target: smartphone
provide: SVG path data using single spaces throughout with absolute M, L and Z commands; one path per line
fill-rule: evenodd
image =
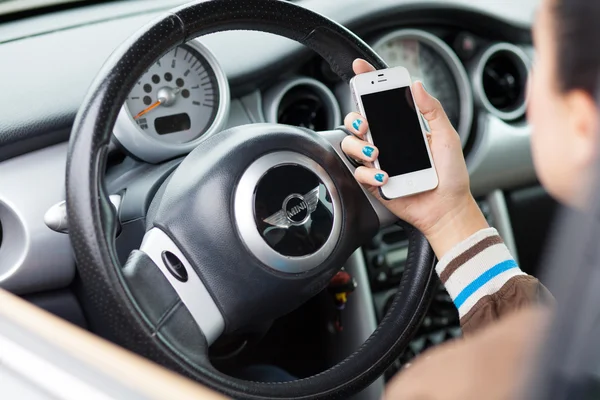
M 435 189 L 438 185 L 438 178 L 431 154 L 422 118 L 413 96 L 409 71 L 402 66 L 356 75 L 349 83 L 358 111 L 367 119 L 369 127 L 366 137 L 368 141 L 379 148 L 379 158 L 373 162 L 374 166 L 387 172 L 389 176 L 388 182 L 379 188 L 381 196 L 387 200 L 411 195 Z

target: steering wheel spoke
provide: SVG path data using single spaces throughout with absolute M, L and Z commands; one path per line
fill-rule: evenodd
M 191 316 L 205 337 L 208 345 L 212 344 L 224 331 L 225 322 L 222 314 L 211 295 L 191 264 L 173 240 L 159 228 L 152 228 L 145 234 L 140 250 L 149 257 L 164 276 L 179 298 L 188 310 Z
M 124 266 L 120 269 L 122 280 L 128 287 L 128 296 L 142 317 L 140 325 L 146 333 L 146 337 L 152 338 L 151 343 L 145 342 L 143 348 L 136 349 L 143 354 L 147 351 L 152 351 L 152 344 L 164 345 L 177 349 L 186 349 L 186 357 L 198 365 L 208 365 L 208 348 L 223 321 L 217 315 L 213 321 L 208 320 L 208 314 L 201 318 L 199 323 L 192 313 L 198 309 L 194 304 L 190 308 L 181 297 L 179 288 L 171 284 L 167 275 L 163 273 L 160 262 L 155 262 L 145 251 L 135 250 L 131 253 Z

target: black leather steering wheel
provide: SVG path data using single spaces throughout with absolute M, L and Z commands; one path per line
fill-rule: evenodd
M 234 332 L 258 321 L 269 321 L 288 313 L 325 288 L 332 277 L 358 247 L 378 231 L 379 217 L 367 194 L 354 179 L 348 162 L 335 148 L 343 136 L 342 131 L 323 133 L 274 124 L 257 124 L 233 128 L 209 138 L 188 155 L 158 191 L 147 214 L 147 232 L 140 250 L 133 251 L 123 267 L 116 257 L 114 239 L 118 222 L 103 182 L 107 150 L 117 114 L 136 81 L 163 53 L 198 36 L 225 30 L 255 30 L 268 32 L 294 39 L 319 53 L 346 82 L 353 76 L 351 62 L 360 56 L 381 69 L 387 65 L 361 40 L 345 28 L 320 15 L 287 2 L 275 0 L 213 0 L 193 3 L 174 10 L 144 27 L 114 52 L 97 76 L 78 113 L 71 136 L 67 170 L 67 201 L 70 235 L 76 257 L 88 317 L 110 340 L 234 398 L 263 399 L 345 398 L 373 382 L 400 354 L 417 328 L 429 304 L 432 291 L 434 255 L 423 234 L 403 222 L 409 236 L 408 260 L 399 290 L 385 318 L 369 339 L 353 355 L 318 375 L 287 383 L 264 383 L 243 381 L 224 375 L 212 366 L 207 355 L 208 344 L 221 334 Z

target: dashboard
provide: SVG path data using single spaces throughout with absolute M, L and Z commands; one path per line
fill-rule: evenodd
M 180 0 L 155 0 L 106 3 L 0 25 L 0 59 L 0 76 L 12 77 L 3 81 L 3 91 L 12 95 L 0 98 L 3 116 L 0 120 L 0 230 L 3 239 L 0 243 L 0 285 L 19 294 L 67 286 L 76 272 L 67 237 L 49 230 L 43 221 L 47 210 L 64 199 L 64 170 L 67 148 L 66 143 L 73 119 L 91 81 L 111 52 L 137 29 L 169 8 L 181 4 Z M 524 120 L 526 79 L 533 54 L 529 29 L 535 3 L 509 1 L 501 7 L 497 2 L 429 1 L 354 1 L 354 8 L 348 2 L 305 0 L 296 2 L 331 17 L 355 31 L 391 65 L 407 65 L 413 78 L 423 80 L 426 86 L 441 101 L 461 137 L 471 176 L 472 191 L 478 196 L 486 196 L 495 191 L 536 182 L 529 149 L 530 128 Z M 334 129 L 354 107 L 347 85 L 341 82 L 324 61 L 294 41 L 265 33 L 232 31 L 197 38 L 164 54 L 139 80 L 122 108 L 115 127 L 109 160 L 128 158 L 134 162 L 155 164 L 186 155 L 201 141 L 229 127 L 256 122 L 274 122 L 307 127 L 319 131 Z M 49 254 L 44 261 L 45 274 L 39 275 L 40 254 Z M 514 13 L 517 3 L 523 12 Z
M 485 36 L 475 34 L 468 30 L 424 24 L 422 28 L 410 27 L 381 29 L 369 34 L 366 40 L 390 66 L 403 66 L 408 69 L 413 80 L 422 80 L 428 89 L 444 106 L 450 120 L 459 133 L 464 149 L 468 145 L 477 108 L 509 127 L 523 122 L 526 106 L 526 84 L 531 62 L 527 52 L 532 48 L 525 43 L 514 44 L 507 41 L 494 41 Z M 114 142 L 130 155 L 145 162 L 156 163 L 189 153 L 198 143 L 223 129 L 230 114 L 230 84 L 225 70 L 218 58 L 199 38 L 173 49 L 156 61 L 152 67 L 142 75 L 123 106 L 114 129 Z M 306 127 L 315 130 L 333 129 L 342 122 L 341 115 L 349 110 L 345 86 L 322 60 L 308 60 L 308 68 L 301 69 L 254 89 L 258 104 L 245 107 L 247 111 L 256 111 L 254 122 L 266 121 Z
M 60 289 L 72 284 L 76 271 L 68 236 L 47 227 L 48 212 L 64 209 L 64 174 L 68 148 L 67 140 L 75 116 L 91 82 L 113 50 L 139 28 L 172 7 L 182 4 L 181 0 L 134 0 L 95 5 L 0 24 L 0 71 L 2 91 L 9 94 L 0 98 L 0 287 L 22 295 Z M 469 169 L 472 189 L 489 219 L 515 251 L 511 226 L 503 191 L 536 184 L 529 142 L 531 129 L 525 121 L 526 85 L 533 55 L 530 31 L 536 0 L 477 1 L 461 0 L 301 0 L 296 3 L 321 13 L 348 27 L 370 44 L 390 66 L 404 65 L 414 80 L 422 80 L 429 91 L 441 101 L 460 136 Z M 326 132 L 341 125 L 345 114 L 355 109 L 348 87 L 332 72 L 327 63 L 294 41 L 264 33 L 231 31 L 195 39 L 169 51 L 143 74 L 129 95 L 117 118 L 107 164 L 108 187 L 115 187 L 133 171 L 147 172 L 157 165 L 174 166 L 200 142 L 230 127 L 259 122 L 284 123 Z M 399 278 L 406 255 L 406 239 L 400 230 L 389 228 L 364 247 L 364 257 L 353 258 L 368 287 L 372 287 L 377 317 L 381 316 Z M 440 293 L 443 315 L 432 317 L 432 326 L 442 320 L 447 327 L 444 335 L 457 336 L 455 315 L 445 311 L 453 307 Z

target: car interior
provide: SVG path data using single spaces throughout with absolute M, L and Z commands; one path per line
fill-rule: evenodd
M 378 68 L 418 63 L 426 89 L 441 101 L 463 144 L 472 190 L 490 225 L 498 229 L 523 271 L 535 275 L 557 205 L 537 183 L 530 152 L 530 128 L 525 119 L 528 76 L 534 57 L 530 30 L 537 1 L 391 0 L 217 0 L 188 3 L 178 0 L 36 1 L 32 2 L 0 2 L 0 204 L 0 289 L 0 344 L 32 335 L 7 329 L 3 317 L 29 328 L 43 325 L 42 341 L 59 340 L 61 349 L 84 356 L 108 375 L 121 371 L 151 398 L 169 398 L 169 388 L 177 387 L 179 398 L 219 398 L 216 391 L 235 398 L 381 398 L 385 383 L 421 352 L 462 335 L 455 306 L 432 270 L 434 256 L 422 234 L 393 216 L 351 176 L 358 164 L 341 153 L 343 116 L 356 109 L 348 84 L 353 59 L 361 56 Z M 270 366 L 284 372 L 294 380 L 276 383 L 247 376 L 244 371 L 254 366 Z M 2 362 L 16 380 L 36 347 L 44 354 L 49 350 L 33 344 L 17 363 Z M 50 372 L 35 379 L 47 392 L 61 393 Z M 84 378 L 82 366 L 71 388 L 77 388 Z M 127 373 L 133 368 L 145 372 L 146 380 Z M 339 293 L 348 298 L 340 308 Z

